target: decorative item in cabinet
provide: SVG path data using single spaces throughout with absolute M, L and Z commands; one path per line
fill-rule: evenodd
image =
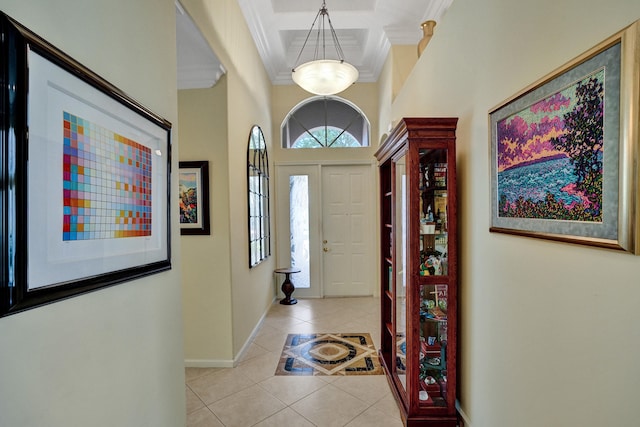
M 446 187 L 446 183 L 447 163 L 436 163 L 433 165 L 434 177 L 434 183 L 436 187 L 440 187 L 442 188 Z
M 457 212 L 455 137 L 457 118 L 404 118 L 394 129 L 376 153 L 380 168 L 381 198 L 381 255 L 382 331 L 380 357 L 406 426 L 456 427 L 458 423 L 458 415 L 455 407 L 457 380 Z

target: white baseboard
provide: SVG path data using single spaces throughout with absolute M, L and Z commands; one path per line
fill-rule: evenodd
M 186 359 L 184 362 L 185 367 L 190 368 L 231 368 L 235 366 L 233 360 L 220 360 L 198 359 Z
M 257 324 L 239 352 L 233 360 L 198 359 L 185 359 L 184 363 L 185 367 L 192 368 L 190 367 L 199 368 L 232 368 L 236 366 L 248 350 L 254 338 L 261 326 L 268 313 L 271 306 L 265 311 Z M 272 304 L 276 299 L 274 297 Z
M 263 314 L 258 322 L 245 342 L 243 346 L 239 352 L 234 359 L 234 368 L 238 364 L 248 350 L 255 336 L 258 332 L 264 321 L 270 309 L 271 305 L 267 309 Z M 275 302 L 277 298 L 275 296 L 271 304 Z

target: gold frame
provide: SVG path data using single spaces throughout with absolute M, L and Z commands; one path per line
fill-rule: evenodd
M 640 255 L 640 198 L 638 194 L 640 135 L 640 47 L 640 19 L 542 78 L 501 103 L 489 111 L 489 129 L 491 212 L 491 232 L 505 233 L 626 251 Z M 541 96 L 547 88 L 555 85 L 571 71 L 597 56 L 620 43 L 619 70 L 620 80 L 619 95 L 619 120 L 617 158 L 610 161 L 610 170 L 617 166 L 618 185 L 611 184 L 614 188 L 612 199 L 616 200 L 617 205 L 611 204 L 610 222 L 608 226 L 615 235 L 603 237 L 591 232 L 591 224 L 576 224 L 566 227 L 558 220 L 498 217 L 496 132 L 497 122 L 511 113 L 518 105 L 530 106 L 534 103 L 528 100 L 542 100 Z M 605 189 L 603 185 L 603 211 L 605 203 Z M 605 120 L 615 120 L 615 117 L 605 117 Z

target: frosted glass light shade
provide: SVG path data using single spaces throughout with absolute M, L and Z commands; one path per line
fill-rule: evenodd
M 336 94 L 346 89 L 358 79 L 359 74 L 357 69 L 351 64 L 338 60 L 325 59 L 321 60 L 315 60 L 302 64 L 293 70 L 292 75 L 293 81 L 305 90 L 313 94 L 326 96 Z

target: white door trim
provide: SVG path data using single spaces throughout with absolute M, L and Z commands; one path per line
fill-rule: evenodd
M 298 162 L 288 161 L 274 162 L 275 170 L 275 204 L 276 226 L 275 230 L 276 256 L 276 262 L 278 267 L 290 265 L 290 247 L 282 241 L 282 232 L 289 233 L 289 212 L 282 212 L 284 200 L 280 199 L 284 197 L 288 198 L 288 194 L 281 194 L 280 187 L 280 178 L 284 168 L 292 168 L 299 167 L 308 171 L 314 170 L 317 181 L 317 195 L 315 202 L 310 201 L 310 216 L 311 228 L 316 228 L 316 243 L 314 248 L 310 248 L 311 263 L 317 267 L 316 276 L 317 283 L 315 291 L 295 290 L 293 297 L 320 298 L 324 296 L 323 282 L 324 258 L 322 252 L 322 233 L 323 229 L 322 218 L 322 169 L 326 166 L 356 166 L 369 165 L 371 181 L 369 191 L 369 197 L 372 214 L 370 220 L 371 235 L 374 236 L 371 248 L 373 260 L 378 258 L 374 255 L 378 252 L 378 232 L 375 226 L 379 220 L 377 205 L 377 182 L 376 165 L 374 161 L 352 160 L 337 161 L 333 160 L 326 160 L 322 161 L 302 161 Z M 379 297 L 378 280 L 379 271 L 374 267 L 370 273 L 371 287 L 371 294 Z M 280 283 L 276 283 L 279 298 L 283 297 L 280 287 Z M 291 278 L 295 282 L 295 275 Z M 276 280 L 280 280 L 279 274 Z

